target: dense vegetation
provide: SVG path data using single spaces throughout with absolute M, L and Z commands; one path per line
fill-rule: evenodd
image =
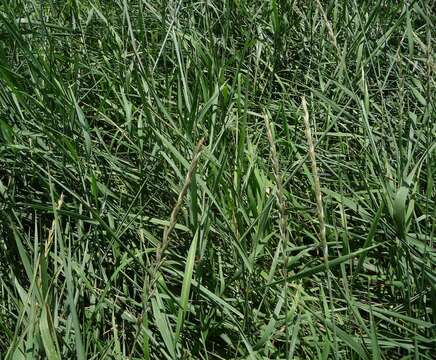
M 430 0 L 391 1 L 251 0 L 111 0 L 0 0 L 0 358 L 11 359 L 180 359 L 431 359 L 435 349 L 436 280 L 435 225 L 436 124 L 435 107 L 435 4 Z

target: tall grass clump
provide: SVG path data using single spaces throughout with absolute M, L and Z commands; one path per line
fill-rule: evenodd
M 433 359 L 436 345 L 435 196 L 436 153 L 435 66 L 435 5 L 431 0 L 386 1 L 132 0 L 0 0 L 0 359 Z

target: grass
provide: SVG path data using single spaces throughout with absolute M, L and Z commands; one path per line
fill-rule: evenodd
M 426 0 L 398 1 L 360 1 L 132 0 L 0 0 L 0 358 L 15 359 L 432 359 L 436 345 L 435 198 L 436 150 L 434 2 Z

